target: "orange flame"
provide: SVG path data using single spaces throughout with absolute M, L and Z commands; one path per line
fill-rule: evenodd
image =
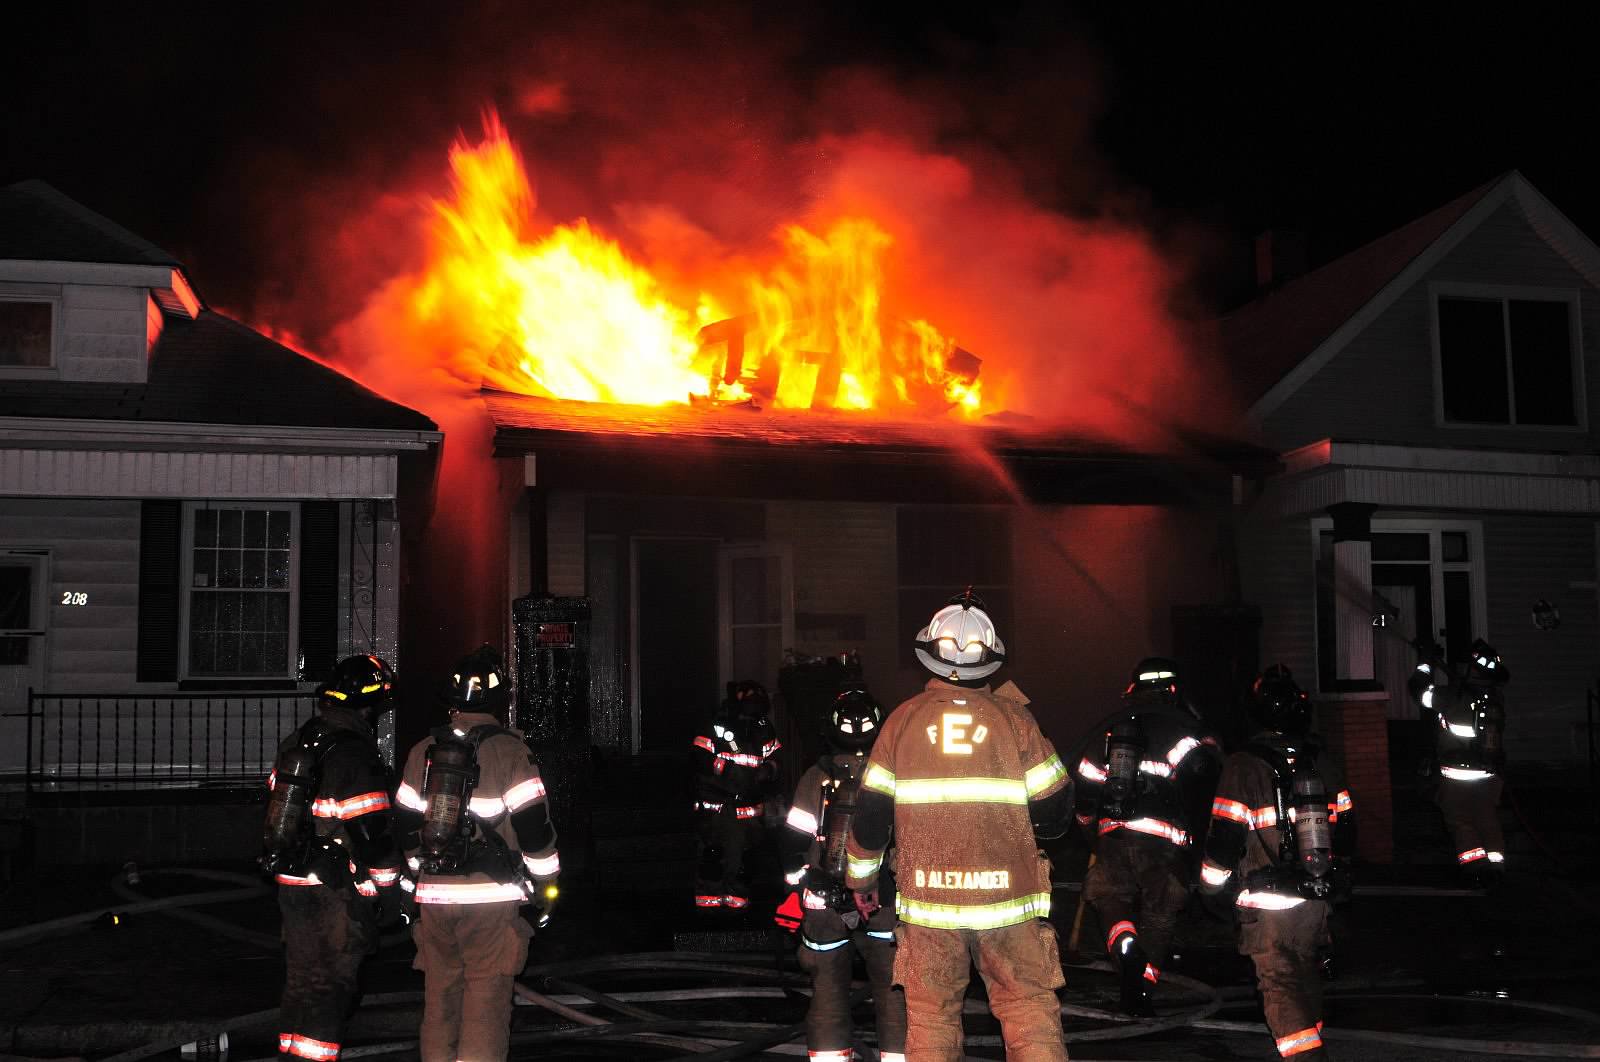
M 499 119 L 489 115 L 484 139 L 476 145 L 459 142 L 450 151 L 454 195 L 433 203 L 431 258 L 409 297 L 419 323 L 449 333 L 463 369 L 498 389 L 562 399 L 651 405 L 702 400 L 757 402 L 778 407 L 930 412 L 950 410 L 969 417 L 985 411 L 974 359 L 927 321 L 890 318 L 883 307 L 885 257 L 895 241 L 870 218 L 838 219 L 821 235 L 795 223 L 781 230 L 781 252 L 767 267 L 739 276 L 706 278 L 706 286 L 748 298 L 751 312 L 731 319 L 715 295 L 701 290 L 689 306 L 673 299 L 655 275 L 583 219 L 537 231 L 535 195 L 522 161 Z

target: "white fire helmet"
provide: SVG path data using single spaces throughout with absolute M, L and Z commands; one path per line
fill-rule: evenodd
M 991 675 L 1005 663 L 1005 647 L 981 599 L 969 588 L 966 592 L 951 599 L 916 636 L 916 656 L 927 669 L 946 681 L 974 681 Z

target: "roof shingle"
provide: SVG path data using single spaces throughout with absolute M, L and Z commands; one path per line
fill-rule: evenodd
M 0 380 L 0 416 L 124 420 L 129 421 L 433 431 L 436 425 L 423 414 L 380 396 L 349 377 L 283 345 L 220 313 L 205 309 L 195 320 L 170 319 L 152 354 L 146 383 Z
M 0 188 L 0 259 L 170 266 L 182 268 L 175 256 L 78 203 L 40 180 L 27 180 Z

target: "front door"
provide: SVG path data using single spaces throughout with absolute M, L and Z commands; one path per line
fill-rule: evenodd
M 28 734 L 27 717 L 29 688 L 39 689 L 43 686 L 48 608 L 48 552 L 0 549 L 0 774 L 19 774 L 26 766 Z
M 717 639 L 717 542 L 707 539 L 635 539 L 633 559 L 635 676 L 635 747 L 642 752 L 687 753 L 700 727 L 707 724 L 719 703 Z

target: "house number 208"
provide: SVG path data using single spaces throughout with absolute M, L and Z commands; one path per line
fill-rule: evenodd
M 85 592 L 63 591 L 60 604 L 65 605 L 81 606 L 87 604 L 89 595 Z

